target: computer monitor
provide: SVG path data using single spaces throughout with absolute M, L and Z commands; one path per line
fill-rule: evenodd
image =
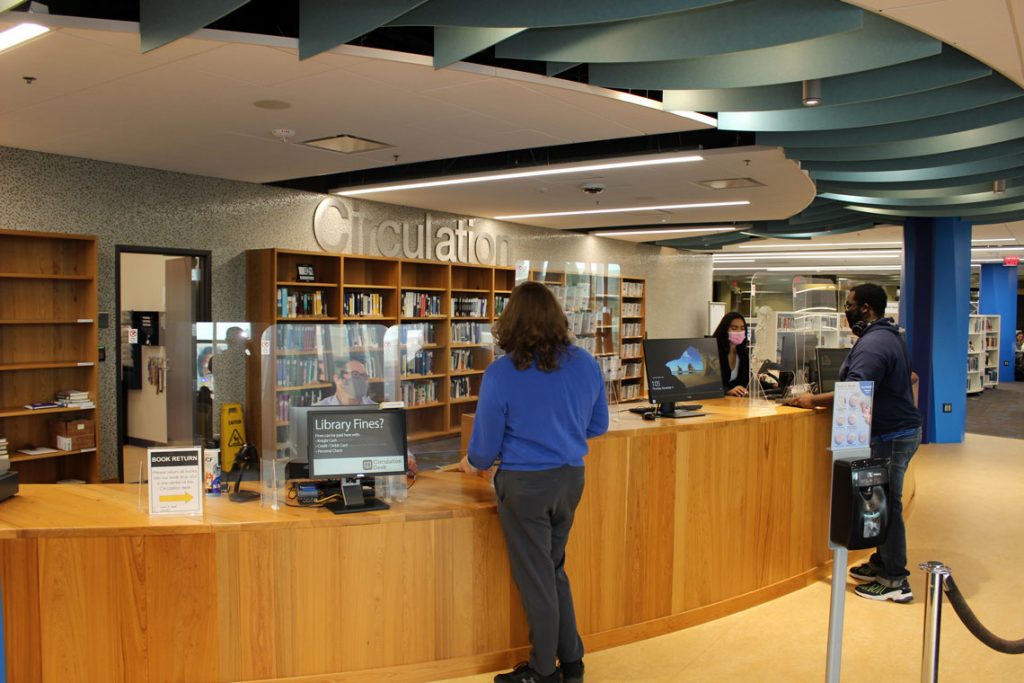
M 817 374 L 817 393 L 828 393 L 834 391 L 836 381 L 838 381 L 840 369 L 850 352 L 850 348 L 835 348 L 817 347 L 816 352 Z
M 310 477 L 314 479 L 356 479 L 369 476 L 404 475 L 406 471 L 407 443 L 406 416 L 404 410 L 384 410 L 371 406 L 357 406 L 349 408 L 339 406 L 331 410 L 319 410 L 307 414 L 307 436 L 306 443 Z
M 781 350 L 780 365 L 783 371 L 791 371 L 794 375 L 793 387 L 798 388 L 815 383 L 817 375 L 815 361 L 815 350 L 818 345 L 818 333 L 813 331 L 792 331 L 781 335 Z
M 375 405 L 358 405 L 354 406 L 333 406 L 289 407 L 289 415 L 286 446 L 289 459 L 288 478 L 353 478 L 389 474 L 397 474 L 405 472 L 406 436 L 406 418 L 404 410 L 381 410 Z M 310 434 L 317 418 L 328 418 L 336 421 L 350 419 L 365 419 L 385 419 L 385 432 L 390 435 L 380 444 L 385 452 L 400 447 L 401 463 L 396 459 L 393 463 L 394 467 L 389 471 L 377 470 L 371 466 L 349 474 L 331 473 L 326 470 L 326 463 L 313 464 Z M 347 449 L 348 457 L 354 457 L 360 446 L 365 447 L 374 443 L 373 433 L 381 430 L 372 430 L 346 441 L 357 447 Z
M 724 396 L 717 341 L 713 338 L 685 338 L 681 339 L 648 339 L 643 342 L 645 364 L 650 401 L 659 405 L 658 414 L 669 417 L 689 417 L 698 406 L 679 405 L 677 412 L 675 403 Z

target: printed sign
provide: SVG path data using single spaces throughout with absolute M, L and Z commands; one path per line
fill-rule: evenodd
M 835 451 L 870 447 L 873 398 L 873 382 L 865 381 L 861 382 L 836 382 L 834 395 L 831 449 Z
M 128 328 L 128 344 L 138 344 L 139 332 L 137 328 Z
M 170 515 L 201 515 L 203 511 L 203 466 L 202 449 L 198 447 L 165 447 L 147 449 L 149 492 L 149 510 L 151 516 Z

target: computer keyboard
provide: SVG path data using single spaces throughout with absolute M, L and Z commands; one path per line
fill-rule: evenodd
M 637 407 L 633 407 L 628 409 L 630 413 L 643 414 L 655 410 L 655 406 L 639 406 Z

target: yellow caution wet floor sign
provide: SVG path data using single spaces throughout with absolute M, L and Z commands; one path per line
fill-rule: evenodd
M 222 470 L 227 472 L 232 470 L 237 456 L 245 442 L 245 429 L 241 403 L 226 403 L 221 406 L 221 440 Z

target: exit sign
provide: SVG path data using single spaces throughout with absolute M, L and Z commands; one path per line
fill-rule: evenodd
M 1018 266 L 1020 260 L 1019 256 L 1005 256 L 1003 260 L 1003 266 Z

